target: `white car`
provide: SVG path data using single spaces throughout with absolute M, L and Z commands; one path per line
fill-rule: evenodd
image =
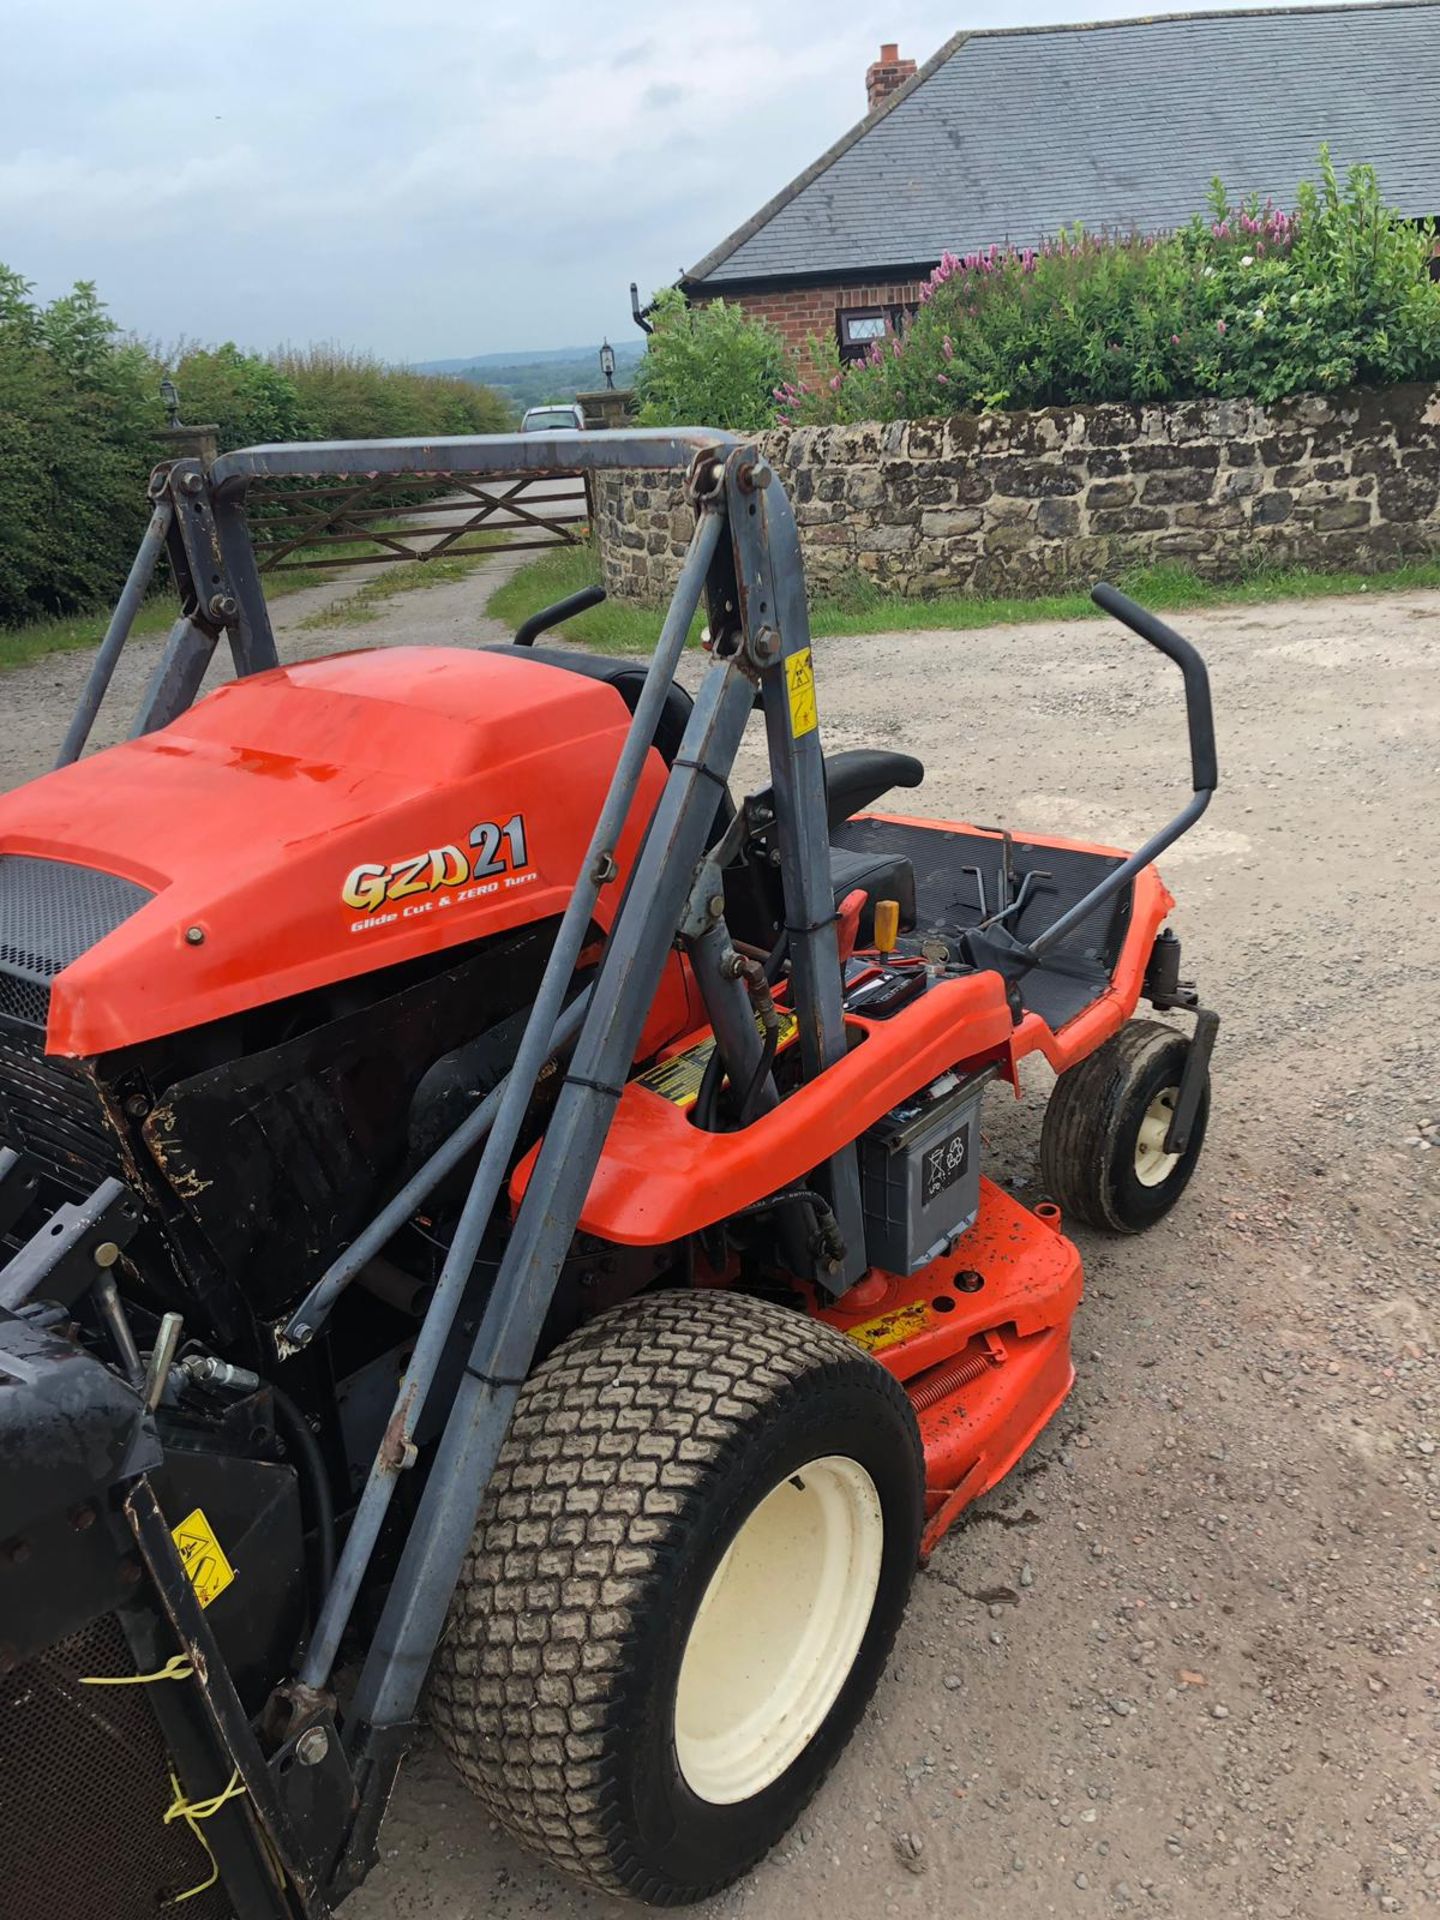
M 550 432 L 568 430 L 584 430 L 585 422 L 582 410 L 578 404 L 554 404 L 531 408 L 525 411 L 521 424 L 521 432 Z

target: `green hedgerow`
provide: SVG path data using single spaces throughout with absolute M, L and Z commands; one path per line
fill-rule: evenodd
M 947 253 L 922 291 L 920 309 L 902 335 L 872 347 L 864 363 L 841 368 L 832 344 L 811 342 L 816 376 L 782 395 L 777 416 L 782 424 L 898 418 L 1111 401 L 1177 400 L 1215 395 L 1273 400 L 1290 393 L 1392 383 L 1440 376 L 1440 285 L 1429 276 L 1434 233 L 1385 206 L 1373 167 L 1355 166 L 1342 184 L 1322 147 L 1318 183 L 1303 183 L 1293 215 L 1253 198 L 1235 206 L 1217 179 L 1209 210 L 1180 232 L 1101 239 L 1076 226 L 1035 248 L 995 248 L 962 257 Z
M 157 435 L 165 419 L 158 386 L 167 370 L 177 382 L 186 419 L 216 424 L 221 449 L 279 440 L 417 436 L 502 431 L 512 414 L 499 395 L 471 382 L 419 374 L 328 346 L 261 356 L 228 343 L 212 348 L 183 343 L 165 352 L 121 335 L 89 282 L 45 306 L 33 302 L 29 283 L 0 264 L 0 629 L 91 610 L 109 600 L 119 587 L 147 518 L 146 476 L 164 451 Z

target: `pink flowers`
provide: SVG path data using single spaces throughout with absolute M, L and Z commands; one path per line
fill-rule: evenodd
M 1284 252 L 1293 245 L 1299 217 L 1276 208 L 1270 199 L 1261 209 L 1253 200 L 1237 209 L 1227 209 L 1209 225 L 1212 239 L 1227 242 L 1249 242 L 1252 255 L 1259 258 L 1268 248 Z
M 1227 324 L 1224 319 L 1219 319 L 1216 323 L 1217 334 L 1224 335 L 1227 331 Z
M 1172 346 L 1178 346 L 1182 343 L 1178 334 L 1172 333 L 1171 338 L 1171 342 Z
M 953 340 L 947 333 L 942 339 L 942 353 L 947 361 L 953 360 L 954 354 Z

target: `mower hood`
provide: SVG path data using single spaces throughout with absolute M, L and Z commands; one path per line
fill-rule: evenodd
M 97 1055 L 560 913 L 567 902 L 630 718 L 613 687 L 518 654 L 417 647 L 348 653 L 225 684 L 169 726 L 56 771 L 0 799 L 0 966 L 48 993 L 47 1052 Z M 653 753 L 616 857 L 627 873 L 665 776 Z M 98 888 L 124 882 L 125 912 L 87 920 L 81 909 Z M 623 888 L 606 888 L 598 918 L 605 925 Z

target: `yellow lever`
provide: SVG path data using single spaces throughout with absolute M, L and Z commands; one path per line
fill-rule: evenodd
M 883 953 L 888 953 L 895 945 L 899 928 L 899 903 L 892 899 L 883 899 L 876 902 L 874 914 L 874 931 L 876 948 Z

